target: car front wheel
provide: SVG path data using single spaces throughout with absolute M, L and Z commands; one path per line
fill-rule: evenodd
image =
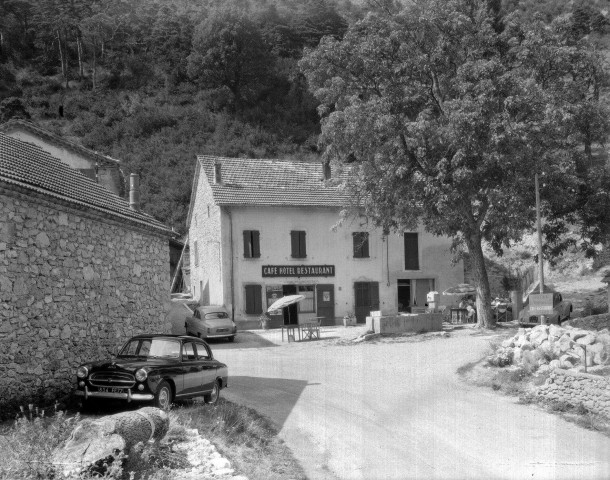
M 207 404 L 214 405 L 217 403 L 220 395 L 220 388 L 219 381 L 215 381 L 212 392 L 208 394 L 204 395 L 204 399 Z
M 169 410 L 172 402 L 172 392 L 171 387 L 167 381 L 162 381 L 159 386 L 155 395 L 154 403 L 156 407 L 165 410 Z

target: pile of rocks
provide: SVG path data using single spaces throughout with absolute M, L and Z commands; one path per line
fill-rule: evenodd
M 556 325 L 539 325 L 533 328 L 520 328 L 515 336 L 504 341 L 489 362 L 520 365 L 526 364 L 535 369 L 549 370 L 554 368 L 569 369 L 584 369 L 585 364 L 588 367 L 610 364 L 610 332 L 607 328 L 598 332 L 571 327 L 563 327 Z

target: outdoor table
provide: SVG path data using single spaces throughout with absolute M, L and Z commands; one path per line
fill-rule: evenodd
M 466 320 L 467 322 L 467 309 L 461 308 L 451 308 L 450 311 L 450 317 L 451 323 L 465 323 Z
M 301 330 L 300 325 L 296 324 L 290 324 L 288 325 L 283 325 L 281 326 L 282 334 L 282 343 L 284 340 L 284 332 L 286 329 L 287 335 L 287 339 L 289 343 L 291 335 L 294 342 L 295 338 L 295 330 L 298 331 L 299 340 L 301 340 Z

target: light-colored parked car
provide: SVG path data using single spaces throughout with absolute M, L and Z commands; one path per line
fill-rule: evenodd
M 187 317 L 185 324 L 187 334 L 207 339 L 220 338 L 226 338 L 230 342 L 234 341 L 237 331 L 237 327 L 224 306 L 196 306 L 192 316 Z
M 573 310 L 572 303 L 563 299 L 561 293 L 557 292 L 553 292 L 553 308 L 554 312 L 553 315 L 549 315 L 545 316 L 545 322 L 548 324 L 558 324 L 569 319 Z M 523 311 L 523 316 L 521 320 L 522 323 L 539 323 L 539 319 L 537 315 L 529 315 L 529 307 L 526 307 Z

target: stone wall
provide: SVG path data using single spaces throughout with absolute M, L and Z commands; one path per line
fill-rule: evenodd
M 169 250 L 167 238 L 83 211 L 6 191 L 0 191 L 0 390 L 0 413 L 6 406 L 29 400 L 44 402 L 71 391 L 76 367 L 82 362 L 105 358 L 116 352 L 129 336 L 142 332 L 168 332 L 170 327 L 165 316 L 169 294 Z
M 604 415 L 610 418 L 610 378 L 601 376 L 567 371 L 557 369 L 552 371 L 545 384 L 541 385 L 538 389 L 537 394 L 542 397 L 556 401 L 562 401 L 575 406 L 582 405 L 592 412 Z
M 610 329 L 610 314 L 606 313 L 606 314 L 593 315 L 585 317 L 579 318 L 574 318 L 569 320 L 568 324 L 574 327 L 584 329 L 593 330 L 597 330 Z

